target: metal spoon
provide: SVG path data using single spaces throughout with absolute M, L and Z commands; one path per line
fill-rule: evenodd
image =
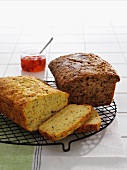
M 43 48 L 39 53 L 40 54 L 43 52 L 46 47 L 50 44 L 53 39 L 53 36 L 50 40 Z

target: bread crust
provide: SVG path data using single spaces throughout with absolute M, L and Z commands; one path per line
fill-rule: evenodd
M 92 111 L 91 111 L 89 119 L 81 126 L 75 131 L 79 133 L 84 132 L 96 132 L 100 130 L 101 120 L 101 119 L 97 111 L 93 108 L 92 107 Z
M 59 89 L 66 92 L 70 94 L 69 101 L 69 103 L 82 104 L 86 103 L 95 106 L 100 106 L 107 105 L 111 104 L 114 94 L 116 83 L 120 81 L 120 77 L 119 76 L 112 66 L 107 62 L 98 56 L 94 54 L 78 53 L 74 53 L 76 54 L 73 54 L 62 56 L 51 61 L 48 66 L 49 66 L 50 70 L 55 78 L 56 84 L 58 88 Z
M 12 120 L 19 125 L 23 127 L 27 130 L 30 130 L 27 128 L 25 116 L 23 112 L 22 111 L 22 106 L 19 106 L 19 107 L 15 105 L 13 101 L 12 101 L 7 98 L 0 95 L 0 113 L 4 114 L 5 116 L 11 120 Z
M 34 131 L 38 130 L 39 127 L 38 127 L 40 123 L 44 121 L 51 116 L 57 111 L 61 109 L 67 105 L 68 103 L 68 98 L 69 94 L 61 92 L 62 91 L 53 88 L 43 81 L 35 77 L 31 76 L 12 76 L 8 77 L 0 78 L 0 112 L 5 115 L 5 116 L 24 128 L 29 131 Z M 63 103 L 61 104 L 58 100 L 58 104 L 56 104 L 56 109 L 55 107 L 53 111 L 53 105 L 51 109 L 46 107 L 50 107 L 55 101 L 52 100 L 55 100 L 51 98 L 56 95 L 58 96 L 56 97 L 62 96 L 61 98 Z M 49 96 L 49 100 L 53 101 L 53 103 L 48 101 Z M 47 114 L 46 116 L 46 108 L 48 109 Z M 38 110 L 35 109 L 38 108 Z M 39 122 L 39 124 L 36 123 Z M 28 108 L 31 107 L 30 109 Z

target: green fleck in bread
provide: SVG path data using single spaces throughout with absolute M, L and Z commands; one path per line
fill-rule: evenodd
M 72 133 L 83 124 L 88 120 L 92 107 L 93 106 L 87 105 L 81 105 L 71 104 L 67 106 L 50 118 L 39 127 L 39 130 L 42 135 L 46 137 L 52 141 L 59 140 L 66 137 L 67 136 Z
M 40 125 L 41 124 L 50 117 L 56 112 L 60 110 L 68 104 L 68 99 L 69 95 L 65 92 L 55 89 L 51 87 L 43 81 L 34 77 L 30 76 L 16 76 L 14 77 L 10 77 L 0 78 L 0 113 L 4 114 L 7 117 L 24 128 L 29 131 L 36 131 Z
M 93 132 L 91 131 L 95 132 L 100 130 L 101 120 L 101 119 L 97 111 L 93 108 L 92 109 L 91 114 L 89 119 L 88 119 L 86 123 L 85 123 L 80 127 L 76 130 L 76 131 L 80 133 L 81 132 Z

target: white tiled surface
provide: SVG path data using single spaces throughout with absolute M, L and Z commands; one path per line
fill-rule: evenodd
M 90 52 L 95 53 L 99 55 L 113 65 L 113 66 L 118 72 L 121 78 L 121 82 L 117 84 L 115 95 L 115 100 L 117 104 L 118 111 L 117 115 L 121 137 L 123 135 L 123 139 L 124 147 L 127 142 L 127 126 L 126 122 L 127 116 L 127 23 L 126 18 L 127 14 L 126 10 L 127 2 L 110 2 L 106 3 L 84 2 L 73 2 L 75 3 L 68 2 L 68 4 L 57 2 L 42 2 L 44 3 L 39 2 L 35 3 L 33 2 L 24 4 L 15 2 L 8 4 L 0 2 L 0 77 L 7 76 L 11 76 L 31 74 L 26 72 L 22 71 L 20 65 L 20 50 L 23 48 L 36 47 L 41 49 L 46 42 L 47 42 L 52 35 L 54 39 L 51 45 L 47 49 L 47 65 L 53 59 L 62 55 L 75 52 Z M 34 73 L 34 75 L 42 79 L 49 80 L 53 80 L 53 76 L 46 66 L 46 71 L 38 73 Z M 7 15 L 6 11 L 8 11 L 11 9 L 10 16 Z M 29 7 L 29 13 L 27 12 Z M 48 14 L 50 10 L 50 14 Z

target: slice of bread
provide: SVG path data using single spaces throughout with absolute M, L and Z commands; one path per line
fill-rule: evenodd
M 97 111 L 96 111 L 93 107 L 90 115 L 90 118 L 88 119 L 86 123 L 85 123 L 75 131 L 78 132 L 80 133 L 83 132 L 92 132 L 93 131 L 94 132 L 99 131 L 101 123 L 101 119 Z
M 41 125 L 40 124 L 39 130 L 42 135 L 46 137 L 52 141 L 59 140 L 66 137 L 67 136 L 72 133 L 89 119 L 91 110 L 92 110 L 92 106 L 88 105 L 84 105 L 70 104 L 50 118 L 45 122 Z

